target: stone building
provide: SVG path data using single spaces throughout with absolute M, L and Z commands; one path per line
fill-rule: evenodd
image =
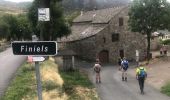
M 72 33 L 69 36 L 61 38 L 56 41 L 58 41 L 59 49 L 63 49 L 65 48 L 70 49 L 77 53 L 78 56 L 82 58 L 90 60 L 94 60 L 97 58 L 99 58 L 101 62 L 110 62 L 114 63 L 117 62 L 118 57 L 125 57 L 129 60 L 131 60 L 135 61 L 136 57 L 136 55 L 135 51 L 139 49 L 140 55 L 139 53 L 140 59 L 143 59 L 145 55 L 144 54 L 144 53 L 146 49 L 145 39 L 143 35 L 141 34 L 132 32 L 128 30 L 128 8 L 127 6 L 125 7 L 121 7 L 111 8 L 99 10 L 95 10 L 82 13 L 81 14 L 81 15 L 74 19 L 71 29 L 72 29 Z

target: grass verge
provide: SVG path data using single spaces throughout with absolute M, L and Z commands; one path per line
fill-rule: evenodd
M 22 100 L 23 97 L 27 95 L 32 95 L 33 97 L 36 93 L 36 90 L 33 90 L 37 87 L 36 86 L 34 75 L 34 67 L 27 63 L 24 63 L 21 68 L 18 69 L 20 70 L 18 70 L 15 78 L 11 83 L 1 100 Z
M 161 92 L 169 96 L 170 96 L 170 82 L 168 83 L 164 86 L 161 88 Z
M 60 72 L 60 74 L 59 75 L 58 66 L 53 62 L 55 61 L 51 59 L 49 60 L 44 62 L 40 64 L 40 68 L 41 76 L 43 91 L 42 96 L 43 94 L 43 100 L 98 100 L 98 97 L 94 88 L 92 84 L 88 79 L 87 75 L 83 74 L 82 75 L 79 71 L 71 72 Z M 37 100 L 37 89 L 35 75 L 35 69 L 33 64 L 25 63 L 18 69 L 16 76 L 10 84 L 10 85 L 4 95 L 0 100 Z M 61 73 L 61 77 L 60 75 Z
M 60 71 L 60 74 L 64 81 L 63 87 L 63 91 L 68 95 L 69 95 L 68 100 L 99 100 L 98 96 L 95 89 L 93 85 L 88 78 L 88 77 L 85 73 L 81 72 L 79 70 L 68 72 Z

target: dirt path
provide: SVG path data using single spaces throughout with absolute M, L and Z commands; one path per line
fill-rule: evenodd
M 94 83 L 97 89 L 97 91 L 101 100 L 170 100 L 170 97 L 165 96 L 165 95 L 160 93 L 159 91 L 155 89 L 151 86 L 147 84 L 145 86 L 145 94 L 143 95 L 140 94 L 138 83 L 136 79 L 135 80 L 135 76 L 130 76 L 129 74 L 128 81 L 126 82 L 122 82 L 121 79 L 121 72 L 116 69 L 118 68 L 111 66 L 104 66 L 103 71 L 102 69 L 101 75 L 102 83 L 100 84 L 96 84 L 95 81 L 95 74 L 89 69 L 90 74 L 92 82 Z
M 148 72 L 148 77 L 147 81 L 145 85 L 145 95 L 141 95 L 139 91 L 139 88 L 138 83 L 135 77 L 135 68 L 133 68 L 133 67 L 128 70 L 128 82 L 122 82 L 121 79 L 121 73 L 122 72 L 118 71 L 118 66 L 112 65 L 104 65 L 102 69 L 101 75 L 102 83 L 100 84 L 96 84 L 95 81 L 95 74 L 92 69 L 93 63 L 89 63 L 85 61 L 80 62 L 79 60 L 78 63 L 80 64 L 76 64 L 82 67 L 88 71 L 91 81 L 94 83 L 97 89 L 97 91 L 101 100 L 170 100 L 170 97 L 167 96 L 159 92 L 161 91 L 157 90 L 164 85 L 170 77 L 170 73 L 169 75 L 170 69 L 170 62 L 167 61 L 167 59 L 163 59 L 161 60 L 155 59 L 149 64 L 147 68 Z
M 146 66 L 148 74 L 148 78 L 146 82 L 155 88 L 159 90 L 160 90 L 162 86 L 166 84 L 168 82 L 170 82 L 170 73 L 169 75 L 170 69 L 170 61 L 168 60 L 166 59 L 168 58 L 162 58 L 160 59 L 156 59 L 152 60 L 151 64 L 150 64 Z M 135 69 L 132 69 L 128 72 L 133 76 L 135 75 Z

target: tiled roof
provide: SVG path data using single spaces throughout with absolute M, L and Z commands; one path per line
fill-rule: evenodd
M 75 18 L 73 22 L 74 22 L 72 27 L 71 28 L 72 33 L 66 37 L 61 37 L 63 38 L 56 40 L 59 42 L 69 42 L 78 40 L 82 40 L 83 39 L 94 35 L 98 33 L 105 28 L 108 22 L 123 9 L 126 7 L 117 7 L 115 8 L 109 8 L 100 10 L 90 11 L 87 12 L 82 15 L 81 15 L 76 18 Z M 84 23 L 82 24 L 75 24 L 77 23 Z M 88 22 L 88 24 L 86 23 L 84 22 Z
M 116 15 L 124 8 L 126 7 L 115 7 L 113 8 L 109 8 L 105 9 L 97 10 L 92 11 L 84 12 L 85 13 L 81 15 L 76 18 L 75 18 L 73 22 L 77 23 L 84 22 L 100 23 L 108 23 L 111 19 L 112 18 Z
M 94 26 L 90 25 L 74 25 L 71 27 L 72 33 L 71 35 L 70 33 L 70 35 L 66 37 L 62 37 L 61 39 L 58 39 L 58 42 L 67 42 L 79 40 L 92 36 L 96 34 L 102 30 L 107 26 L 105 25 Z

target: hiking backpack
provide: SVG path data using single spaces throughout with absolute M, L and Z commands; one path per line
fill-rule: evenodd
M 143 67 L 142 69 L 140 68 L 139 67 L 140 72 L 139 70 L 139 77 L 145 78 L 146 76 L 146 72 Z
M 124 68 L 128 69 L 126 68 L 130 67 L 128 65 L 128 61 L 124 60 L 123 59 L 123 63 L 122 63 Z
M 99 73 L 101 69 L 100 70 L 100 65 L 95 64 L 94 71 L 98 73 Z

